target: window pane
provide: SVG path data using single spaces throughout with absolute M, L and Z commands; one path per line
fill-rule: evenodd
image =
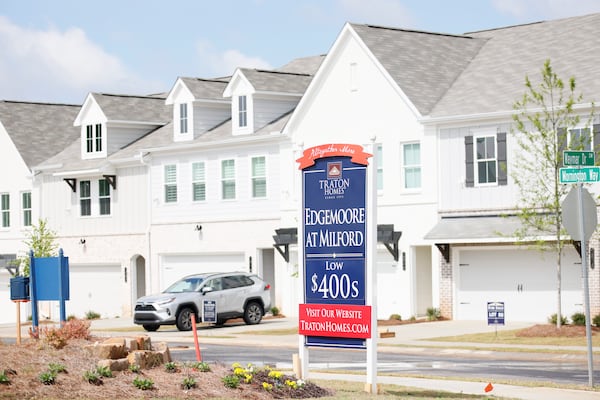
M 202 201 L 206 200 L 206 196 L 205 185 L 204 183 L 193 183 L 193 200 L 196 201 Z
M 253 158 L 252 159 L 252 174 L 254 177 L 261 176 L 265 176 L 265 157 L 255 157 Z
M 30 226 L 32 225 L 31 216 L 31 192 L 25 192 L 23 193 L 22 194 L 22 199 L 23 221 L 23 226 Z
M 91 216 L 91 188 L 90 181 L 80 181 L 79 189 L 80 189 L 79 193 L 80 199 L 80 216 Z
M 103 198 L 99 199 L 100 203 L 100 215 L 110 215 L 110 198 Z
M 383 190 L 383 152 L 382 145 L 380 144 L 376 146 L 376 154 L 375 154 L 377 166 L 377 189 L 379 190 Z
M 222 186 L 222 198 L 225 199 L 235 199 L 235 182 L 233 181 L 223 181 Z
M 203 162 L 198 162 L 200 163 L 193 163 L 192 166 L 192 177 L 193 181 L 203 181 L 205 178 L 205 167 Z
M 264 178 L 254 178 L 253 181 L 253 197 L 258 198 L 266 197 L 266 179 Z
M 166 203 L 175 202 L 177 201 L 177 186 L 175 185 L 165 185 L 165 201 Z
M 417 189 L 421 187 L 421 176 L 420 153 L 420 143 L 411 143 L 403 145 L 404 189 Z
M 180 133 L 187 133 L 188 129 L 187 128 L 187 105 L 186 103 L 182 103 L 181 105 L 180 103 Z
M 476 147 L 477 159 L 482 159 L 486 158 L 485 155 L 485 138 L 477 138 L 476 143 Z
M 235 164 L 234 160 L 223 160 L 222 163 L 222 168 L 221 172 L 222 179 L 231 179 L 235 177 Z
M 486 157 L 484 158 L 495 158 L 495 138 L 493 137 L 487 137 L 486 140 Z
M 192 164 L 192 185 L 193 201 L 203 201 L 206 199 L 205 174 L 205 166 L 204 162 L 198 162 Z
M 164 182 L 167 183 L 175 183 L 176 181 L 176 165 L 165 165 L 164 168 Z
M 2 227 L 6 228 L 11 226 L 10 225 L 10 195 L 8 194 L 2 194 L 1 197 L 0 201 L 2 216 Z
M 102 179 L 98 181 L 99 185 L 99 196 L 110 196 L 110 186 L 107 180 L 106 179 Z
M 490 183 L 496 182 L 496 162 L 494 161 L 489 161 L 485 164 L 487 164 L 487 182 Z
M 80 181 L 80 198 L 83 198 L 90 197 L 90 181 Z
M 101 152 L 102 150 L 102 125 L 100 124 L 96 124 L 96 147 L 95 151 L 97 152 Z
M 93 152 L 93 129 L 92 125 L 87 125 L 86 128 L 86 151 L 89 153 Z
M 243 127 L 247 126 L 247 113 L 246 96 L 240 96 L 238 99 L 238 107 L 239 127 Z

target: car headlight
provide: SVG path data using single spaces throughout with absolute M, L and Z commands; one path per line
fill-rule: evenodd
M 173 302 L 177 298 L 173 297 L 170 297 L 172 298 L 165 299 L 157 302 L 156 304 L 160 306 L 163 306 Z

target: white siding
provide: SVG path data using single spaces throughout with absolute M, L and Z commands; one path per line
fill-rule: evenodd
M 296 106 L 300 99 L 301 98 L 281 99 L 280 97 L 276 98 L 262 98 L 255 95 L 253 97 L 253 109 L 249 109 L 248 111 L 253 113 L 254 119 L 253 117 L 254 122 L 253 129 L 255 131 L 263 127 L 291 110 Z
M 161 157 L 153 157 L 151 169 L 152 179 L 152 209 L 153 223 L 173 223 L 224 220 L 228 221 L 270 218 L 278 218 L 280 183 L 280 159 L 276 145 L 270 145 L 266 147 L 250 146 L 218 150 L 212 149 L 198 152 L 193 154 Z M 251 179 L 250 159 L 255 156 L 265 156 L 267 167 L 267 198 L 253 199 L 251 191 Z M 234 159 L 236 171 L 236 200 L 221 200 L 221 160 Z M 206 179 L 206 201 L 198 202 L 192 202 L 192 186 L 191 181 L 192 163 L 201 161 L 205 163 Z M 177 164 L 178 199 L 177 203 L 164 204 L 164 188 L 163 183 L 164 165 Z
M 206 103 L 194 103 L 193 112 L 193 130 L 194 136 L 200 135 L 210 129 L 225 121 L 231 117 L 231 109 L 229 104 L 216 104 L 210 105 Z
M 510 208 L 514 206 L 518 197 L 518 192 L 510 177 L 512 170 L 510 163 L 512 162 L 510 154 L 516 150 L 516 144 L 507 124 L 492 125 L 494 131 L 507 132 L 508 176 L 508 185 L 477 187 L 466 187 L 465 182 L 465 147 L 464 140 L 465 136 L 472 135 L 474 130 L 489 127 L 475 126 L 445 129 L 440 129 L 440 150 L 439 154 L 440 162 L 440 211 L 475 210 L 494 210 Z
M 0 170 L 3 171 L 0 181 L 0 193 L 7 193 L 10 197 L 10 228 L 2 228 L 0 224 L 0 254 L 17 254 L 27 250 L 23 242 L 25 236 L 26 230 L 23 226 L 21 207 L 21 193 L 25 191 L 32 191 L 32 222 L 36 222 L 38 214 L 36 208 L 37 194 L 33 189 L 30 172 L 7 133 L 3 125 L 0 122 Z
M 123 148 L 141 137 L 156 128 L 158 126 L 150 125 L 126 126 L 121 126 L 113 124 L 108 124 L 108 126 L 103 133 L 107 147 L 107 151 L 109 155 Z

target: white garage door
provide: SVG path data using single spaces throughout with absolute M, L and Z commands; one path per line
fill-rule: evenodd
M 105 265 L 97 266 L 69 265 L 70 293 L 70 300 L 66 302 L 66 316 L 73 315 L 79 318 L 84 318 L 87 311 L 93 311 L 100 314 L 104 318 L 109 317 L 122 316 L 122 304 L 125 302 L 123 298 L 123 281 L 121 277 L 121 270 L 120 265 Z
M 548 317 L 557 312 L 557 284 L 556 257 L 551 253 L 543 254 L 537 250 L 507 249 L 503 250 L 460 250 L 459 255 L 456 306 L 458 320 L 487 320 L 487 302 L 505 302 L 505 321 L 547 322 Z M 583 305 L 580 256 L 570 247 L 565 249 L 562 261 L 562 315 L 569 317 L 576 312 L 583 312 Z
M 243 253 L 235 253 L 233 254 L 205 255 L 166 255 L 161 257 L 160 274 L 161 272 L 160 288 L 161 292 L 173 283 L 185 276 L 194 274 L 210 272 L 248 271 L 248 267 L 245 263 L 245 258 Z
M 8 324 L 10 323 L 15 324 L 16 322 L 16 305 L 10 299 L 10 274 L 6 273 L 0 272 L 0 310 L 3 310 L 0 313 L 0 324 Z M 21 319 L 25 321 L 25 306 L 21 305 Z

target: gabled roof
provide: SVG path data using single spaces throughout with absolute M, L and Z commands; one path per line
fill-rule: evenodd
M 224 101 L 223 93 L 228 83 L 228 80 L 213 80 L 185 77 L 178 78 L 183 82 L 190 91 L 196 100 L 209 100 Z
M 374 56 L 415 106 L 421 115 L 428 115 L 433 108 L 480 50 L 488 39 L 475 37 L 433 33 L 368 25 L 350 24 L 352 28 Z
M 8 101 L 0 101 L 0 121 L 4 126 L 27 166 L 31 168 L 61 151 L 80 136 L 80 130 L 73 126 L 73 122 L 81 106 L 76 105 L 54 104 Z
M 485 44 L 460 75 L 431 112 L 431 116 L 438 117 L 457 115 L 467 115 L 506 111 L 510 112 L 515 101 L 520 99 L 526 90 L 524 77 L 529 76 L 533 83 L 539 81 L 540 73 L 545 60 L 549 59 L 553 69 L 566 84 L 570 77 L 575 77 L 577 88 L 575 93 L 584 93 L 584 101 L 598 100 L 600 92 L 600 13 L 583 16 L 477 32 L 468 34 L 476 39 L 485 41 Z
M 326 55 L 319 55 L 317 56 L 312 56 L 300 58 L 295 59 L 286 64 L 281 67 L 276 69 L 276 71 L 307 74 L 314 75 L 317 71 L 320 66 Z
M 85 103 L 93 99 L 101 109 L 108 121 L 123 121 L 145 123 L 165 124 L 172 118 L 171 109 L 165 105 L 165 96 L 156 95 L 148 96 L 120 95 L 116 94 L 90 93 Z M 76 118 L 79 120 L 80 116 Z
M 242 68 L 238 68 L 232 78 L 224 93 L 225 96 L 230 96 L 231 86 L 241 79 L 245 79 L 253 88 L 255 92 L 266 93 L 288 94 L 301 96 L 306 90 L 313 76 L 309 74 L 284 72 L 272 70 L 265 70 Z

